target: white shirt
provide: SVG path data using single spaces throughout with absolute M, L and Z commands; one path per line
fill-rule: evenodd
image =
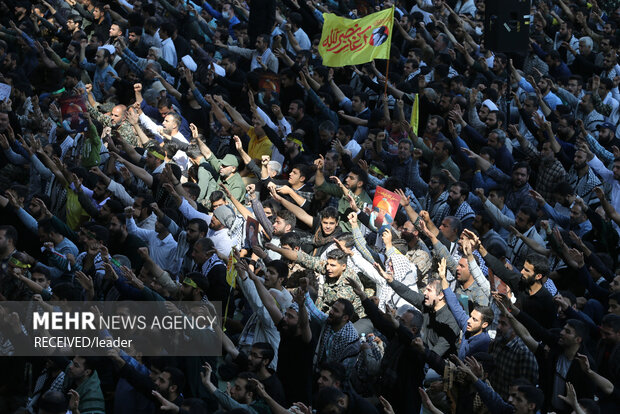
M 172 66 L 176 68 L 178 62 L 176 49 L 172 39 L 168 38 L 162 41 L 162 46 L 161 50 L 163 59 Z
M 136 235 L 142 239 L 147 243 L 149 250 L 149 255 L 158 266 L 165 270 L 170 271 L 177 269 L 176 261 L 175 257 L 177 248 L 177 243 L 171 234 L 168 234 L 163 240 L 158 237 L 158 233 L 153 230 L 148 230 L 137 227 L 133 217 L 126 219 L 126 223 L 128 232 Z
M 309 38 L 307 34 L 300 28 L 293 34 L 298 43 L 300 48 L 303 50 L 310 50 L 311 46 L 311 43 Z M 296 56 L 296 52 L 289 42 L 287 46 L 287 50 Z
M 345 150 L 351 151 L 351 157 L 354 159 L 361 149 L 361 147 L 358 142 L 353 139 L 352 139 L 344 146 Z
M 223 229 L 216 231 L 209 229 L 206 236 L 212 240 L 215 248 L 222 257 L 228 257 L 234 244 L 228 233 L 228 228 L 223 228 Z M 189 220 L 196 218 L 204 220 L 209 226 L 212 216 L 200 212 L 196 210 L 184 199 L 179 207 L 179 211 Z
M 603 104 L 610 105 L 612 109 L 610 115 L 606 117 L 607 121 L 615 125 L 617 124 L 620 119 L 620 114 L 619 110 L 620 104 L 617 99 L 613 97 L 611 91 L 603 100 Z
M 475 0 L 459 0 L 455 6 L 454 9 L 455 13 L 460 15 L 461 14 L 468 14 L 472 16 L 473 18 L 476 14 L 476 7 L 474 1 Z
M 611 185 L 610 203 L 616 211 L 620 211 L 620 181 L 616 180 L 612 171 L 607 168 L 598 158 L 599 157 L 594 156 L 592 160 L 587 163 L 602 180 L 601 181 L 610 183 Z M 618 225 L 614 221 L 614 227 L 618 232 L 619 228 Z

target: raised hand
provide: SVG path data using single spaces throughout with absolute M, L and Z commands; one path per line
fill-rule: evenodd
M 199 135 L 198 129 L 196 125 L 192 123 L 191 122 L 189 126 L 192 134 L 192 136 L 194 139 L 198 139 Z
M 365 297 L 364 291 L 362 285 L 355 280 L 355 279 L 351 277 L 347 277 L 346 280 L 348 285 L 349 284 L 350 285 L 353 291 L 356 295 L 361 297 L 363 296 Z
M 320 155 L 320 157 L 314 161 L 314 165 L 315 165 L 318 171 L 322 171 L 322 170 L 324 166 L 324 159 L 323 155 Z
M 409 204 L 409 197 L 406 196 L 405 192 L 401 189 L 395 189 L 394 191 L 400 198 L 399 202 L 402 207 L 407 207 Z
M 393 276 L 394 275 L 390 273 L 385 271 L 379 264 L 375 262 L 373 265 L 375 268 L 384 279 L 389 283 L 390 283 L 394 280 Z

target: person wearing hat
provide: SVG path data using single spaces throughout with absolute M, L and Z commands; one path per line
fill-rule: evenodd
M 217 189 L 222 182 L 226 185 L 233 197 L 242 202 L 243 202 L 246 193 L 245 184 L 241 176 L 238 172 L 238 168 L 239 164 L 237 158 L 231 154 L 227 154 L 223 159 L 218 159 L 209 148 L 202 140 L 198 139 L 197 141 L 202 155 L 210 164 L 217 173 L 217 179 L 207 170 L 198 183 L 201 189 L 201 194 L 205 193 L 205 197 L 209 197 L 208 189 Z
M 182 282 L 180 291 L 182 295 L 182 300 L 187 301 L 199 302 L 203 300 L 203 298 L 209 290 L 209 281 L 206 276 L 199 272 L 191 272 L 184 277 Z
M 616 136 L 616 125 L 609 122 L 605 122 L 597 126 L 598 133 L 597 140 L 590 134 L 586 134 L 586 139 L 589 145 L 593 148 L 600 149 L 596 153 L 605 152 L 600 150 L 602 149 L 611 150 L 612 146 L 620 146 L 620 140 Z

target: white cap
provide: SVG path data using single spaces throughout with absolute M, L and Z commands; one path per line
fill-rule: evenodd
M 187 55 L 186 55 L 181 58 L 181 59 L 185 67 L 189 69 L 191 72 L 195 72 L 197 69 L 197 65 L 196 63 L 191 56 Z
M 487 107 L 490 111 L 498 111 L 499 109 L 495 103 L 489 99 L 486 99 L 486 100 L 482 102 L 482 105 Z
M 215 63 L 212 63 L 215 73 L 219 76 L 225 77 L 226 73 L 224 68 L 219 65 Z
M 116 50 L 114 46 L 110 45 L 105 45 L 98 47 L 98 50 L 103 49 L 107 50 L 111 55 L 115 54 Z

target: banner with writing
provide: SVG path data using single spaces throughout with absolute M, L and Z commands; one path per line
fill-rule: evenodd
M 333 14 L 323 13 L 324 21 L 321 39 L 319 46 L 319 52 L 322 57 L 324 66 L 337 67 L 366 63 L 376 59 L 389 59 L 390 48 L 393 28 L 394 7 L 375 13 L 360 19 L 346 19 Z

